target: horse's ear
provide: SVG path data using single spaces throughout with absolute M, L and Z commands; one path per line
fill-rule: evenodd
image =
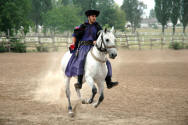
M 114 33 L 114 26 L 113 26 L 110 31 L 110 32 Z
M 107 28 L 105 28 L 104 32 L 107 33 Z
M 99 36 L 102 31 L 103 30 L 101 30 L 97 32 L 97 36 Z

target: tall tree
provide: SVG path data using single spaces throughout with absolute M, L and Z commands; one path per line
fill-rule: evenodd
M 131 22 L 132 32 L 135 32 L 136 28 L 137 27 L 138 27 L 140 23 L 142 18 L 141 17 L 143 13 L 143 11 L 146 7 L 146 5 L 142 2 L 137 1 L 139 0 L 124 0 L 123 3 L 122 7 L 121 5 L 122 11 L 123 9 L 126 14 L 126 18 L 128 22 L 129 20 L 130 24 Z
M 155 0 L 155 11 L 157 20 L 161 23 L 162 27 L 162 33 L 164 33 L 165 24 L 166 26 L 168 21 L 169 20 L 170 14 L 170 7 L 169 0 Z
M 171 10 L 170 17 L 171 21 L 173 24 L 173 35 L 175 32 L 175 27 L 177 23 L 178 19 L 180 15 L 180 0 L 170 0 L 170 6 Z
M 42 15 L 46 13 L 48 10 L 52 9 L 52 1 L 50 0 L 32 0 L 32 10 L 31 17 L 34 23 L 36 28 L 36 33 L 38 30 L 38 25 L 42 25 L 43 24 Z
M 155 10 L 153 9 L 151 9 L 149 14 L 149 18 L 156 18 L 155 14 Z
M 111 15 L 115 15 L 115 10 L 113 4 L 114 6 L 114 1 L 112 0 L 101 0 L 103 1 L 99 1 L 97 4 L 99 5 L 97 5 L 97 9 L 100 10 L 100 15 L 97 20 L 99 20 L 97 21 L 101 23 L 100 24 L 104 26 L 104 25 L 108 25 L 107 24 L 111 26 L 112 24 L 112 20 L 113 16 Z
M 61 3 L 66 6 L 67 5 L 71 4 L 72 2 L 72 0 L 61 0 Z
M 72 5 L 66 5 L 68 6 L 63 6 L 55 8 L 54 8 L 46 13 L 47 14 L 43 15 L 44 22 L 44 26 L 50 29 L 52 30 L 50 31 L 57 31 L 64 32 L 62 31 L 72 30 L 75 26 L 80 24 L 81 22 L 81 20 L 78 13 L 80 12 L 80 9 Z M 72 9 L 73 8 L 75 9 Z
M 180 21 L 182 22 L 183 26 L 183 33 L 185 33 L 185 30 L 188 23 L 188 1 L 186 0 L 181 0 L 181 4 L 180 13 Z
M 29 26 L 31 22 L 29 19 L 29 14 L 31 9 L 31 5 L 30 0 L 13 0 L 15 1 L 9 0 L 0 0 L 0 31 L 2 31 L 6 33 L 7 36 L 8 34 L 12 36 L 15 30 L 17 32 L 22 26 L 24 29 L 24 33 L 27 33 L 29 29 Z
M 75 5 L 82 8 L 83 13 L 84 12 L 89 9 L 95 9 L 96 8 L 96 4 L 98 0 L 72 0 L 74 5 Z

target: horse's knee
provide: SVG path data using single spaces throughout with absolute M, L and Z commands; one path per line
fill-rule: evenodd
M 66 89 L 66 95 L 68 99 L 70 96 L 70 90 Z
M 72 106 L 68 106 L 68 111 L 72 111 Z
M 92 93 L 95 95 L 97 92 L 97 88 L 95 87 L 92 88 Z

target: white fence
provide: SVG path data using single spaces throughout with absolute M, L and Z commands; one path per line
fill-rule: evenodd
M 117 33 L 115 34 L 117 43 L 117 46 L 126 47 L 124 48 L 133 49 L 144 49 L 148 48 L 152 49 L 156 48 L 161 49 L 168 48 L 170 43 L 173 42 L 178 42 L 182 43 L 183 46 L 187 46 L 188 44 L 188 35 L 181 33 L 177 33 L 173 35 L 172 33 L 163 33 L 165 34 L 157 33 L 152 33 L 147 32 L 141 33 L 136 32 L 135 34 L 129 33 Z M 66 35 L 62 35 L 58 34 L 45 36 L 46 35 L 40 34 L 28 35 L 24 37 L 23 36 L 13 37 L 15 38 L 19 38 L 23 44 L 24 43 L 27 47 L 28 48 L 35 48 L 38 46 L 45 46 L 49 48 L 54 48 L 65 47 L 67 48 L 72 42 L 71 33 L 67 33 Z M 0 37 L 0 43 L 4 43 L 5 46 L 9 47 L 10 45 L 9 39 L 8 39 L 5 37 Z

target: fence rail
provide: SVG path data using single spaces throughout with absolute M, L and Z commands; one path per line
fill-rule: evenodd
M 174 42 L 178 42 L 182 43 L 183 46 L 188 46 L 188 35 L 180 33 L 177 33 L 173 35 L 172 33 L 163 33 L 165 34 L 157 33 L 141 32 L 137 32 L 133 34 L 131 33 L 117 33 L 115 34 L 117 43 L 117 46 L 125 47 L 126 48 L 131 49 L 135 48 L 140 50 L 143 49 L 149 48 L 150 49 L 156 48 L 161 49 L 168 48 L 170 43 Z M 68 35 L 57 35 L 59 34 L 44 36 L 46 35 L 34 35 L 20 36 L 14 37 L 12 38 L 17 38 L 21 40 L 21 42 L 25 44 L 27 48 L 31 48 L 29 49 L 35 48 L 35 50 L 37 46 L 45 46 L 48 48 L 55 48 L 66 47 L 66 48 L 72 43 L 71 38 L 71 33 L 66 34 Z M 0 46 L 2 42 L 2 44 L 10 50 L 10 41 L 11 37 L 8 38 L 0 36 Z
M 147 33 L 149 32 L 140 33 L 136 32 L 135 34 L 128 33 L 124 34 L 120 34 L 116 35 L 117 41 L 118 46 L 122 46 L 127 48 L 130 49 L 134 48 L 143 49 L 148 48 L 152 49 L 154 48 L 158 48 L 162 49 L 167 48 L 169 47 L 170 43 L 177 42 L 181 43 L 184 46 L 188 46 L 188 36 L 186 34 L 178 33 L 174 34 L 174 35 L 171 33 L 163 33 L 165 34 L 157 33 Z

